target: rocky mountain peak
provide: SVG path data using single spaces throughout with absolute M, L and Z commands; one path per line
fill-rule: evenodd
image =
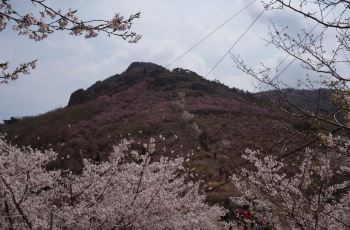
M 147 62 L 134 62 L 130 64 L 130 65 L 126 70 L 126 72 L 152 72 L 154 71 L 163 72 L 167 71 L 167 69 L 159 65 L 153 63 Z

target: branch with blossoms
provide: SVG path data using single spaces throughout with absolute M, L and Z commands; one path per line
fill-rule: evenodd
M 55 9 L 49 6 L 45 0 L 26 0 L 26 2 L 31 3 L 37 11 L 35 12 L 28 11 L 24 13 L 20 13 L 12 2 L 14 0 L 0 0 L 0 32 L 2 31 L 11 25 L 11 29 L 16 32 L 21 36 L 25 36 L 35 41 L 40 41 L 47 38 L 48 36 L 56 31 L 68 31 L 70 35 L 77 36 L 83 36 L 86 38 L 93 38 L 102 33 L 106 34 L 108 36 L 116 36 L 131 43 L 135 43 L 139 41 L 141 36 L 131 30 L 133 22 L 140 17 L 140 13 L 133 14 L 126 18 L 118 14 L 108 20 L 99 19 L 89 20 L 81 20 L 77 14 L 77 10 L 70 9 L 66 12 L 63 12 L 59 9 Z M 34 69 L 36 60 L 21 65 L 12 73 L 3 72 L 7 69 L 7 62 L 0 64 L 0 69 L 4 70 L 0 76 L 4 82 L 17 79 L 19 74 L 28 74 L 30 69 Z
M 8 70 L 8 62 L 4 63 L 0 63 L 0 69 L 1 73 L 0 78 L 0 84 L 3 83 L 9 83 L 7 82 L 11 80 L 11 81 L 16 80 L 19 76 L 21 74 L 29 74 L 31 69 L 32 70 L 35 69 L 37 60 L 35 60 L 30 62 L 24 63 L 17 67 L 14 71 L 10 72 L 6 71 Z
M 87 38 L 92 38 L 98 36 L 99 33 L 105 33 L 109 36 L 113 35 L 118 36 L 130 42 L 137 42 L 140 38 L 140 36 L 130 30 L 134 20 L 140 17 L 140 13 L 134 14 L 125 19 L 124 17 L 117 14 L 110 20 L 81 20 L 77 15 L 77 10 L 70 9 L 65 13 L 52 8 L 45 3 L 45 0 L 26 0 L 33 4 L 38 10 L 38 16 L 35 16 L 31 11 L 21 15 L 12 5 L 10 0 L 2 0 L 0 4 L 0 31 L 6 28 L 10 22 L 15 23 L 11 28 L 19 34 L 17 35 L 26 35 L 30 39 L 37 41 L 40 41 L 48 37 L 48 35 L 58 30 L 65 30 L 70 31 L 70 35 L 83 35 Z
M 237 188 L 241 191 L 241 196 L 232 199 L 232 201 L 238 204 L 248 204 L 258 219 L 267 219 L 272 225 L 278 229 L 350 229 L 350 223 L 348 217 L 350 213 L 350 181 L 348 176 L 350 172 L 349 152 L 349 139 L 343 138 L 335 138 L 331 136 L 324 137 L 324 144 L 328 147 L 326 151 L 307 149 L 304 155 L 292 162 L 287 163 L 279 160 L 275 156 L 269 155 L 265 155 L 258 151 L 247 150 L 242 156 L 247 162 L 248 166 L 233 176 L 233 182 Z

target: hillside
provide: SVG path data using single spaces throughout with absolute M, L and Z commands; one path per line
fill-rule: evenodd
M 294 105 L 307 111 L 313 113 L 325 114 L 331 113 L 337 110 L 337 107 L 332 103 L 332 99 L 334 92 L 333 90 L 324 88 L 311 90 L 287 88 L 288 89 L 283 89 L 279 92 L 275 90 L 259 92 L 254 95 L 261 100 L 268 101 L 274 103 L 279 103 L 285 107 L 292 110 L 293 109 L 284 102 L 284 98 L 294 104 Z
M 81 158 L 89 158 L 95 161 L 105 160 L 113 145 L 125 137 L 135 139 L 134 149 L 142 151 L 143 147 L 139 143 L 155 136 L 157 141 L 158 149 L 156 156 L 163 155 L 171 157 L 179 154 L 185 156 L 195 151 L 188 165 L 195 167 L 199 178 L 207 180 L 209 185 L 215 186 L 225 182 L 227 176 L 244 162 L 239 157 L 246 148 L 261 149 L 266 152 L 273 152 L 280 153 L 282 149 L 292 149 L 308 140 L 294 129 L 294 121 L 287 117 L 279 109 L 265 103 L 252 94 L 212 81 L 207 80 L 191 71 L 178 68 L 170 71 L 158 65 L 150 63 L 132 63 L 123 73 L 115 75 L 103 81 L 97 82 L 86 90 L 80 89 L 72 93 L 67 106 L 35 117 L 28 117 L 13 121 L 1 127 L 1 131 L 8 133 L 7 138 L 13 143 L 25 146 L 29 145 L 38 148 L 52 148 L 60 154 L 60 159 L 55 163 L 54 167 L 69 168 L 78 172 L 81 167 Z M 213 199 L 219 199 L 222 195 L 231 190 L 227 186 L 221 186 L 211 193 Z M 159 134 L 166 139 L 160 138 Z

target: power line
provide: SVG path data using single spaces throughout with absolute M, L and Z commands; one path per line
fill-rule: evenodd
M 196 37 L 195 42 L 191 44 L 191 48 L 193 46 L 197 43 L 198 39 L 200 39 L 204 34 L 205 36 L 206 31 L 209 29 L 216 19 L 223 11 L 230 2 L 232 2 L 232 0 L 229 0 L 225 2 L 220 9 L 210 21 L 206 26 L 202 33 Z M 181 61 L 181 57 L 180 60 L 176 61 L 176 63 L 177 67 Z M 174 64 L 175 64 L 175 63 L 171 63 Z
M 218 16 L 225 10 L 226 6 L 229 6 L 227 5 L 233 1 L 234 0 L 227 0 L 222 6 L 215 16 L 214 16 L 210 22 L 207 26 L 206 29 L 210 29 L 209 28 L 213 23 Z M 203 32 L 201 35 L 202 35 L 205 33 Z
M 166 64 L 166 68 L 167 68 L 172 65 L 176 62 L 182 58 L 190 52 L 197 47 L 220 29 L 229 22 L 248 8 L 254 3 L 258 0 L 253 0 L 253 1 L 246 5 L 241 9 L 217 27 L 203 38 L 196 43 L 182 54 L 167 65 Z
M 226 55 L 230 53 L 231 51 L 238 43 L 246 34 L 253 26 L 255 24 L 265 11 L 265 9 L 261 11 L 261 12 L 254 20 L 249 26 L 241 35 L 230 48 L 219 60 L 210 70 L 206 75 L 205 77 L 208 77 L 213 70 L 221 63 L 226 56 Z

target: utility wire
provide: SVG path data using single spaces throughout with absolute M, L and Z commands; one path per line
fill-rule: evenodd
M 224 10 L 229 3 L 233 1 L 231 0 L 229 0 L 225 2 L 220 9 L 210 21 L 206 26 L 202 33 L 196 37 L 195 42 L 191 44 L 191 47 L 195 45 L 197 43 L 198 39 L 199 39 L 204 35 L 214 22 L 216 19 Z M 176 63 L 172 63 L 172 64 L 176 64 L 177 67 L 181 61 L 181 57 L 180 60 L 176 61 Z
M 230 48 L 219 60 L 210 70 L 206 75 L 205 77 L 208 77 L 212 72 L 223 60 L 226 56 L 227 54 L 231 53 L 231 51 L 238 43 L 246 34 L 253 26 L 255 24 L 265 11 L 265 9 L 261 11 L 261 12 L 254 20 L 249 26 L 240 36 Z
M 166 68 L 167 68 L 175 63 L 186 55 L 190 52 L 197 47 L 220 29 L 229 22 L 248 8 L 254 3 L 258 0 L 254 0 L 248 4 L 241 9 L 217 27 L 203 38 L 196 43 L 186 51 L 167 65 L 166 64 Z

